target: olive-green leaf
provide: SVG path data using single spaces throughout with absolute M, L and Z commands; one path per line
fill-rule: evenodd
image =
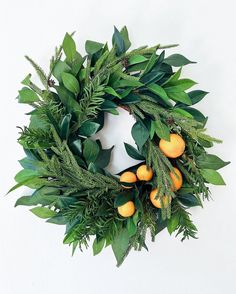
M 201 169 L 201 173 L 205 180 L 210 183 L 214 185 L 225 185 L 225 183 L 221 175 L 216 171 L 212 169 Z
M 85 48 L 86 52 L 90 55 L 97 53 L 104 45 L 104 44 L 97 42 L 89 40 L 87 40 L 85 44 Z
M 125 51 L 126 51 L 130 48 L 131 44 L 130 39 L 129 41 L 129 36 L 128 31 L 126 26 L 125 26 L 120 30 L 120 34 L 124 41 L 125 45 Z
M 160 139 L 163 139 L 167 141 L 170 141 L 170 130 L 167 125 L 166 125 L 159 120 L 157 121 L 152 121 L 151 124 L 151 129 L 154 129 L 155 132 Z
M 92 162 L 94 163 L 96 160 L 98 156 L 100 149 L 97 143 L 94 141 L 90 139 L 86 139 L 83 143 L 83 155 L 87 163 L 88 164 Z
M 181 102 L 187 105 L 191 105 L 192 103 L 192 102 L 188 95 L 184 92 L 168 92 L 168 91 L 166 88 L 166 92 L 169 98 L 175 101 Z
M 64 85 L 68 90 L 76 95 L 79 93 L 80 89 L 80 85 L 78 81 L 73 75 L 69 73 L 64 72 L 61 74 L 62 80 Z
M 197 197 L 192 194 L 181 194 L 177 196 L 178 201 L 180 201 L 184 206 L 188 207 L 201 206 L 201 203 Z
M 44 219 L 50 218 L 56 215 L 57 213 L 46 207 L 36 207 L 30 210 L 30 211 L 37 216 Z
M 100 253 L 104 247 L 105 246 L 105 242 L 106 242 L 105 238 L 102 238 L 98 240 L 97 239 L 96 237 L 93 243 L 93 254 L 94 256 Z
M 128 63 L 130 65 L 132 65 L 144 62 L 148 60 L 147 58 L 142 55 L 133 55 L 129 58 Z
M 191 61 L 182 55 L 178 54 L 173 54 L 166 58 L 165 59 L 164 61 L 165 63 L 175 67 L 178 67 L 193 63 L 197 63 L 192 61 Z
M 19 91 L 18 102 L 21 103 L 31 103 L 36 102 L 40 100 L 37 94 L 32 90 L 26 87 L 24 87 Z
M 167 224 L 167 228 L 170 235 L 178 228 L 179 224 L 179 215 L 176 213 L 172 215 L 170 219 L 168 219 Z
M 100 124 L 97 123 L 92 121 L 85 121 L 87 122 L 83 123 L 79 130 L 79 136 L 85 137 L 89 137 L 95 134 L 96 134 L 96 133 L 100 127 Z
M 208 169 L 212 169 L 217 170 L 221 168 L 222 168 L 230 163 L 230 161 L 226 162 L 221 159 L 217 156 L 212 154 L 202 154 L 198 156 L 196 160 L 197 165 L 199 168 Z
M 157 95 L 161 98 L 166 102 L 169 102 L 169 97 L 168 97 L 166 92 L 165 91 L 162 87 L 158 85 L 153 83 L 154 84 L 151 84 L 147 85 L 147 88 L 153 93 Z
M 186 90 L 190 88 L 196 84 L 196 82 L 190 79 L 179 79 L 181 80 L 173 81 L 165 85 L 165 90 L 169 92 L 181 92 Z

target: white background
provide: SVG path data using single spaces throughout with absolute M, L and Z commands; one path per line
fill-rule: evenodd
M 236 202 L 235 187 L 235 132 L 236 126 L 235 109 L 236 105 L 235 88 L 236 68 L 235 1 L 226 0 L 222 1 L 189 0 L 183 1 L 160 0 L 92 1 L 59 1 L 7 0 L 0 3 L 0 77 L 1 84 L 0 99 L 0 271 L 0 294 L 46 294 L 81 293 L 85 294 L 100 293 L 160 293 L 207 294 L 236 293 L 235 275 L 236 267 L 236 248 L 235 211 Z M 22 148 L 16 143 L 17 134 L 16 125 L 26 124 L 24 113 L 29 109 L 16 103 L 15 98 L 20 87 L 20 81 L 32 70 L 23 57 L 26 53 L 38 61 L 42 66 L 46 66 L 55 46 L 61 42 L 65 32 L 77 31 L 76 39 L 81 50 L 86 39 L 101 41 L 111 40 L 114 24 L 119 28 L 125 24 L 128 26 L 133 46 L 174 43 L 180 43 L 180 47 L 168 53 L 176 51 L 199 63 L 185 67 L 184 75 L 199 82 L 199 87 L 210 92 L 206 99 L 198 106 L 209 117 L 208 130 L 211 134 L 224 139 L 224 144 L 215 146 L 212 152 L 216 153 L 224 159 L 233 161 L 231 165 L 221 171 L 228 186 L 211 188 L 214 201 L 205 204 L 205 209 L 197 208 L 192 210 L 194 219 L 199 229 L 199 239 L 182 242 L 162 231 L 155 244 L 148 241 L 149 252 L 133 252 L 120 269 L 115 268 L 115 260 L 110 249 L 104 250 L 100 256 L 92 257 L 91 251 L 79 252 L 72 258 L 70 248 L 62 244 L 64 227 L 47 224 L 33 215 L 25 207 L 13 208 L 16 199 L 27 191 L 22 189 L 4 197 L 9 187 L 14 184 L 13 177 L 20 167 L 16 160 L 23 158 Z M 120 117 L 109 117 L 112 126 L 108 127 L 102 137 L 106 147 L 116 143 L 113 160 L 112 170 L 117 171 L 128 166 L 132 163 L 125 154 L 122 141 L 132 142 L 130 135 L 132 120 L 126 113 Z

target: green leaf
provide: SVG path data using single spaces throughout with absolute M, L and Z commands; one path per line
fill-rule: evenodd
M 70 72 L 71 70 L 70 66 L 69 65 L 68 66 L 66 62 L 59 60 L 56 64 L 53 69 L 53 73 L 52 71 L 54 77 L 60 82 L 62 82 L 62 78 L 61 76 L 63 72 Z
M 179 107 L 175 108 L 171 111 L 179 114 L 180 114 L 189 118 L 193 118 L 193 116 L 187 111 L 181 108 L 177 108 Z
M 65 216 L 61 215 L 58 213 L 57 215 L 50 218 L 45 222 L 59 225 L 66 225 L 68 221 L 67 220 Z
M 80 86 L 78 81 L 73 75 L 69 73 L 64 72 L 61 74 L 62 80 L 64 85 L 68 90 L 76 95 L 78 94 L 80 90 Z
M 96 237 L 93 243 L 93 254 L 94 256 L 100 253 L 104 247 L 105 245 L 106 239 L 104 238 L 97 240 L 97 239 Z
M 70 123 L 72 115 L 70 114 L 66 114 L 68 115 L 65 115 L 61 123 L 60 127 L 60 131 L 61 139 L 66 140 L 68 139 L 69 135 L 70 127 Z
M 178 80 L 181 74 L 182 68 L 179 68 L 177 72 L 176 72 L 172 75 L 171 75 L 169 79 L 162 84 L 162 86 L 169 84 Z
M 62 46 L 65 54 L 69 62 L 72 62 L 76 53 L 76 46 L 74 41 L 72 37 L 67 32 L 66 34 L 63 41 Z
M 42 207 L 36 207 L 30 210 L 30 211 L 37 216 L 44 219 L 50 218 L 56 215 L 57 214 L 56 212 L 49 209 L 50 208 Z
M 168 92 L 166 89 L 167 94 L 169 98 L 175 101 L 181 102 L 187 105 L 191 105 L 191 100 L 188 95 L 184 92 L 179 92 L 173 93 L 175 92 Z
M 140 82 L 146 85 L 153 83 L 155 83 L 160 80 L 164 77 L 165 73 L 158 71 L 154 71 L 154 70 L 144 75 L 140 78 Z
M 150 71 L 151 71 L 151 70 L 154 66 L 157 60 L 157 57 L 156 52 L 153 52 L 153 53 L 150 58 L 144 70 L 141 75 L 141 77 L 143 76 Z
M 117 266 L 119 266 L 123 261 L 127 252 L 127 250 L 129 246 L 129 234 L 127 229 L 123 228 L 117 234 L 112 242 L 112 248 L 117 261 Z
M 137 80 L 130 80 L 122 79 L 118 81 L 115 84 L 117 88 L 132 87 L 139 87 L 143 86 L 143 84 Z
M 115 97 L 119 97 L 117 98 L 121 99 L 120 95 L 111 87 L 107 86 L 106 88 L 105 86 L 104 92 L 109 94 Z
M 29 179 L 36 176 L 39 176 L 39 174 L 38 170 L 24 169 L 22 170 L 16 174 L 15 179 L 16 182 L 19 183 Z
M 192 102 L 192 106 L 193 105 L 201 101 L 209 92 L 207 92 L 200 90 L 195 90 L 188 93 L 188 94 Z
M 130 40 L 129 39 L 128 31 L 126 26 L 125 26 L 121 29 L 120 34 L 124 41 L 125 45 L 125 51 L 126 51 L 130 48 L 131 44 Z
M 181 80 L 173 81 L 165 85 L 165 90 L 169 92 L 181 92 L 186 90 L 190 88 L 196 84 L 197 83 L 190 79 L 179 79 Z
M 164 60 L 165 63 L 175 67 L 178 67 L 193 63 L 197 63 L 192 61 L 191 61 L 187 59 L 187 58 L 182 55 L 178 54 L 175 54 L 171 55 Z
M 139 151 L 134 148 L 134 147 L 127 143 L 124 143 L 127 154 L 132 158 L 138 160 L 145 160 L 145 157 L 140 154 Z
M 31 74 L 28 74 L 21 83 L 22 84 L 26 86 L 30 86 L 31 82 L 30 78 L 31 80 Z
M 96 160 L 98 156 L 100 149 L 97 143 L 94 141 L 90 139 L 86 139 L 83 143 L 83 155 L 87 163 L 88 164 L 92 162 L 94 163 Z
M 114 146 L 110 147 L 112 148 L 106 149 L 101 149 L 95 162 L 95 165 L 100 168 L 104 168 L 109 164 L 112 150 L 113 150 Z
M 75 99 L 72 93 L 65 88 L 66 87 L 60 86 L 55 86 L 55 88 L 61 101 L 64 105 L 66 108 L 68 113 L 72 113 L 76 114 L 77 113 L 81 113 L 81 109 L 79 104 Z
M 151 124 L 151 129 L 154 129 L 158 137 L 167 141 L 170 141 L 170 129 L 163 123 L 159 120 L 157 121 L 152 121 Z
M 140 122 L 136 122 L 133 126 L 131 132 L 133 138 L 135 142 L 139 148 L 140 150 L 149 138 L 149 132 L 145 125 Z
M 194 108 L 190 107 L 184 107 L 184 110 L 188 112 L 194 119 L 202 123 L 204 123 L 205 122 L 207 118 L 198 110 Z
M 147 88 L 153 93 L 157 95 L 161 98 L 166 102 L 169 102 L 169 97 L 168 97 L 166 92 L 165 91 L 162 87 L 158 85 L 153 83 L 154 84 L 151 84 L 147 85 Z
M 112 39 L 113 44 L 115 47 L 116 51 L 116 55 L 119 56 L 123 54 L 124 52 L 125 54 L 126 49 L 124 39 L 123 40 L 121 33 L 116 29 L 118 28 L 114 27 L 114 33 Z
M 199 168 L 208 169 L 212 169 L 217 170 L 221 168 L 222 168 L 230 163 L 230 161 L 226 162 L 221 159 L 217 156 L 212 154 L 202 154 L 198 156 L 196 160 L 196 163 Z
M 106 110 L 116 109 L 117 108 L 117 104 L 112 101 L 108 100 L 104 100 L 104 101 L 101 105 L 101 109 L 105 111 Z
M 126 105 L 127 104 L 134 104 L 140 102 L 141 100 L 140 96 L 132 93 L 128 94 L 125 98 L 123 98 L 121 102 Z
M 133 55 L 129 58 L 128 63 L 130 65 L 132 65 L 144 62 L 148 60 L 147 58 L 141 55 Z
M 90 55 L 92 55 L 98 52 L 104 45 L 104 44 L 89 40 L 87 40 L 85 44 L 85 48 L 86 52 Z
M 18 102 L 21 103 L 29 103 L 38 102 L 40 100 L 37 94 L 32 90 L 26 87 L 24 87 L 19 91 Z
M 171 218 L 167 220 L 167 228 L 170 235 L 178 228 L 179 224 L 179 215 L 176 213 L 174 213 L 171 217 Z
M 127 229 L 130 237 L 131 237 L 136 234 L 137 230 L 137 223 L 136 225 L 133 219 L 133 217 L 132 219 L 131 217 L 127 219 Z
M 124 192 L 119 192 L 119 193 L 115 198 L 114 203 L 114 207 L 116 208 L 123 205 L 129 201 L 133 199 L 133 194 L 129 191 L 122 191 Z
M 216 171 L 212 169 L 201 169 L 200 171 L 205 180 L 210 183 L 216 185 L 225 185 L 225 183 L 221 175 Z
M 177 196 L 177 198 L 184 206 L 188 207 L 201 206 L 201 203 L 197 197 L 192 194 L 181 194 Z
M 101 125 L 97 123 L 92 121 L 85 121 L 87 122 L 83 123 L 79 130 L 79 136 L 86 137 L 90 137 L 95 134 L 96 134 L 100 126 Z

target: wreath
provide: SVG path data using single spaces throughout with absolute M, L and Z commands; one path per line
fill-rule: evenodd
M 146 234 L 150 230 L 152 242 L 160 231 L 166 228 L 171 235 L 174 231 L 183 240 L 190 237 L 197 238 L 197 229 L 191 219 L 189 208 L 195 206 L 202 206 L 203 200 L 210 198 L 209 184 L 224 185 L 224 181 L 217 170 L 229 164 L 215 155 L 207 153 L 208 148 L 221 141 L 206 134 L 207 117 L 192 106 L 202 100 L 208 92 L 200 90 L 187 91 L 197 83 L 190 79 L 180 77 L 182 66 L 194 63 L 182 55 L 176 53 L 165 58 L 165 50 L 176 45 L 163 46 L 157 45 L 152 47 L 144 46 L 128 51 L 131 45 L 126 26 L 120 30 L 114 29 L 111 49 L 105 44 L 88 40 L 85 44 L 86 55 L 83 57 L 77 50 L 73 35 L 66 33 L 61 46 L 57 47 L 51 60 L 48 74 L 27 55 L 26 58 L 36 70 L 43 87 L 39 87 L 32 81 L 30 73 L 22 82 L 23 88 L 19 91 L 18 102 L 30 105 L 33 109 L 27 114 L 30 119 L 29 125 L 21 128 L 18 141 L 24 149 L 26 157 L 19 161 L 23 169 L 14 177 L 17 183 L 10 192 L 23 185 L 33 189 L 32 195 L 20 197 L 15 205 L 33 206 L 31 212 L 50 223 L 66 226 L 64 243 L 72 245 L 72 250 L 87 248 L 91 237 L 94 237 L 93 248 L 94 255 L 99 254 L 104 247 L 111 245 L 119 267 L 132 248 L 136 250 L 147 249 Z M 137 147 L 123 143 L 128 155 L 138 162 L 134 165 L 116 175 L 112 175 L 106 168 L 109 163 L 113 147 L 104 149 L 100 140 L 95 140 L 93 136 L 103 128 L 105 114 L 118 115 L 117 107 L 125 109 L 137 120 L 132 128 L 132 135 Z

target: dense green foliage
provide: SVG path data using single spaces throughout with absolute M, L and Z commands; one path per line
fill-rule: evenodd
M 42 83 L 43 90 L 32 82 L 30 73 L 22 82 L 23 88 L 19 91 L 18 102 L 29 104 L 33 109 L 29 114 L 31 124 L 20 129 L 20 136 L 18 141 L 24 148 L 26 155 L 20 162 L 23 169 L 14 177 L 17 183 L 10 191 L 22 186 L 27 186 L 35 190 L 32 195 L 20 197 L 15 204 L 33 206 L 31 212 L 53 224 L 66 225 L 65 244 L 72 244 L 73 249 L 87 247 L 91 236 L 94 236 L 93 251 L 96 256 L 104 247 L 111 245 L 119 266 L 131 249 L 140 250 L 147 247 L 145 240 L 149 229 L 153 240 L 160 231 L 167 227 L 170 234 L 175 231 L 182 236 L 182 240 L 191 237 L 196 238 L 197 229 L 190 218 L 189 208 L 193 206 L 202 206 L 202 201 L 209 198 L 209 183 L 217 185 L 225 184 L 217 170 L 228 164 L 216 156 L 208 153 L 207 149 L 219 141 L 205 133 L 207 118 L 199 111 L 192 106 L 200 101 L 206 96 L 207 92 L 200 90 L 188 91 L 196 83 L 192 80 L 180 77 L 182 66 L 194 63 L 180 54 L 175 54 L 165 57 L 165 49 L 176 45 L 166 46 L 142 47 L 128 51 L 131 45 L 126 27 L 119 30 L 115 29 L 110 50 L 108 45 L 88 40 L 85 45 L 87 54 L 83 57 L 77 50 L 73 35 L 66 34 L 61 46 L 57 47 L 51 61 L 48 75 L 31 58 L 26 57 L 36 71 Z M 109 163 L 112 149 L 103 149 L 101 142 L 93 139 L 93 135 L 102 129 L 106 113 L 118 115 L 118 106 L 127 110 L 137 119 L 131 131 L 137 148 L 125 143 L 127 154 L 138 161 L 136 165 L 127 169 L 133 171 L 144 162 L 154 170 L 154 177 L 149 183 L 139 182 L 130 189 L 123 189 L 117 176 L 110 175 L 106 168 Z M 187 145 L 184 154 L 176 159 L 168 159 L 157 146 L 161 138 L 169 141 L 170 133 L 179 133 L 184 139 Z M 158 209 L 152 205 L 148 198 L 150 191 L 159 186 L 158 196 L 169 195 L 174 199 L 167 208 Z M 176 165 L 184 177 L 184 186 L 177 192 L 172 192 L 170 173 Z M 124 218 L 117 213 L 117 207 L 132 199 L 135 204 L 136 212 L 132 217 Z

